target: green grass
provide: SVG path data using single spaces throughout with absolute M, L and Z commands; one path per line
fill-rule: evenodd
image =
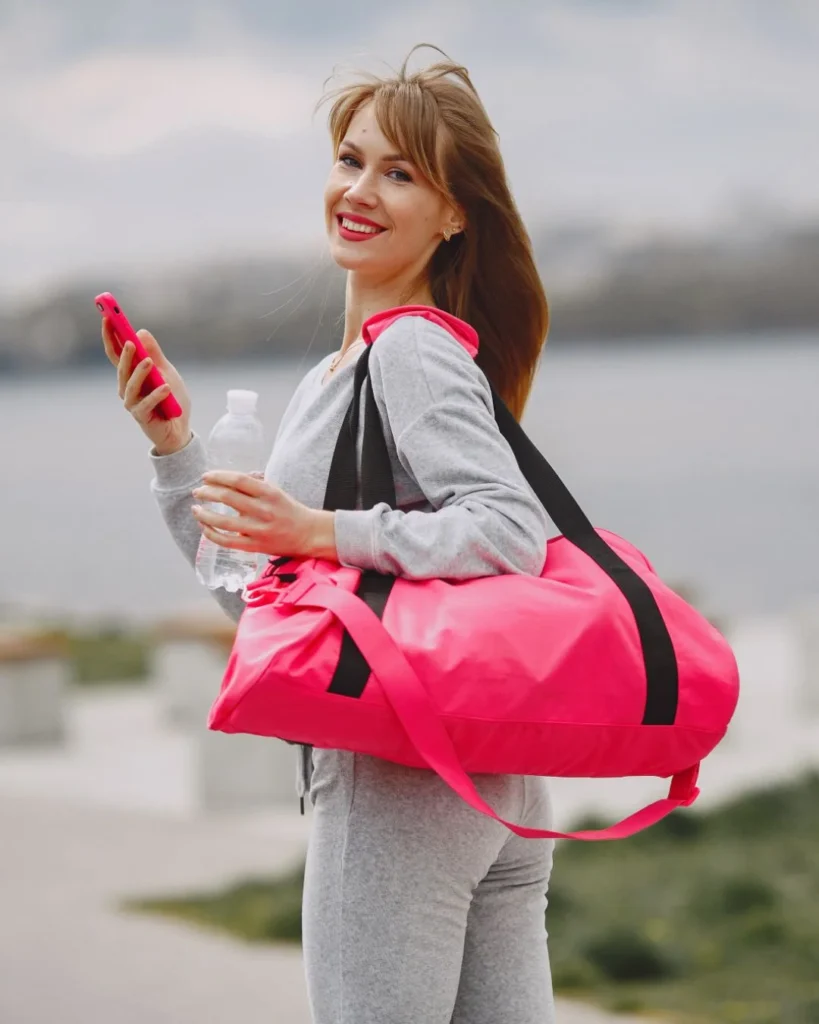
M 678 812 L 646 833 L 618 843 L 561 843 L 556 853 L 547 919 L 555 987 L 561 993 L 596 1002 L 615 1011 L 656 1014 L 669 1020 L 702 1024 L 819 1024 L 819 774 L 798 781 L 748 794 L 711 813 Z M 222 929 L 252 942 L 299 942 L 302 867 L 274 880 L 248 880 L 222 892 L 131 904 L 131 908 L 176 916 L 203 926 Z

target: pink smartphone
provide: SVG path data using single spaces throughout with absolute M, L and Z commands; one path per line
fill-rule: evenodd
M 109 319 L 118 353 L 120 354 L 126 342 L 130 341 L 135 347 L 134 367 L 149 355 L 148 354 L 117 300 L 111 292 L 103 292 L 95 297 L 94 302 L 102 317 Z M 158 414 L 165 419 L 173 419 L 182 415 L 182 409 L 174 395 L 170 394 L 155 407 Z M 146 396 L 166 383 L 155 364 L 150 370 L 141 389 L 141 395 Z

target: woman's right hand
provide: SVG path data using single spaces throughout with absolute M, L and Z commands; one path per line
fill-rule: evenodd
M 166 359 L 153 335 L 144 328 L 136 332 L 148 354 L 148 358 L 134 366 L 135 349 L 132 343 L 126 342 L 119 356 L 108 317 L 102 320 L 102 337 L 105 350 L 110 362 L 117 368 L 119 397 L 145 434 L 153 442 L 157 455 L 173 454 L 187 445 L 191 437 L 190 422 L 191 402 L 186 386 L 174 366 Z M 144 397 L 139 393 L 153 362 L 166 382 L 168 387 L 157 389 Z M 182 409 L 182 415 L 173 419 L 165 419 L 158 414 L 156 407 L 170 393 L 174 394 Z

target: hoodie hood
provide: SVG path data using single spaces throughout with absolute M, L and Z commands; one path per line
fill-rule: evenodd
M 409 305 L 389 309 L 378 313 L 368 319 L 362 326 L 362 338 L 367 345 L 372 344 L 385 329 L 403 316 L 416 316 L 424 318 L 448 331 L 466 350 L 473 359 L 477 356 L 479 345 L 478 335 L 473 327 L 455 316 L 437 308 L 420 305 Z

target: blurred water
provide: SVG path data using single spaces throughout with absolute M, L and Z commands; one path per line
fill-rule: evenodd
M 816 338 L 770 337 L 735 341 L 662 341 L 652 345 L 549 346 L 525 419 L 527 429 L 570 486 L 594 522 L 624 534 L 643 549 L 666 579 L 694 584 L 710 612 L 782 611 L 803 595 L 819 593 L 819 347 Z M 187 607 L 208 607 L 213 603 L 170 540 L 149 490 L 148 442 L 119 404 L 113 372 L 108 367 L 46 379 L 0 378 L 0 470 L 3 482 L 0 603 L 19 602 L 73 613 L 146 618 Z M 260 411 L 269 439 L 300 374 L 324 353 L 314 351 L 303 362 L 180 367 L 194 400 L 194 428 L 205 435 L 222 411 L 229 386 L 260 391 Z

